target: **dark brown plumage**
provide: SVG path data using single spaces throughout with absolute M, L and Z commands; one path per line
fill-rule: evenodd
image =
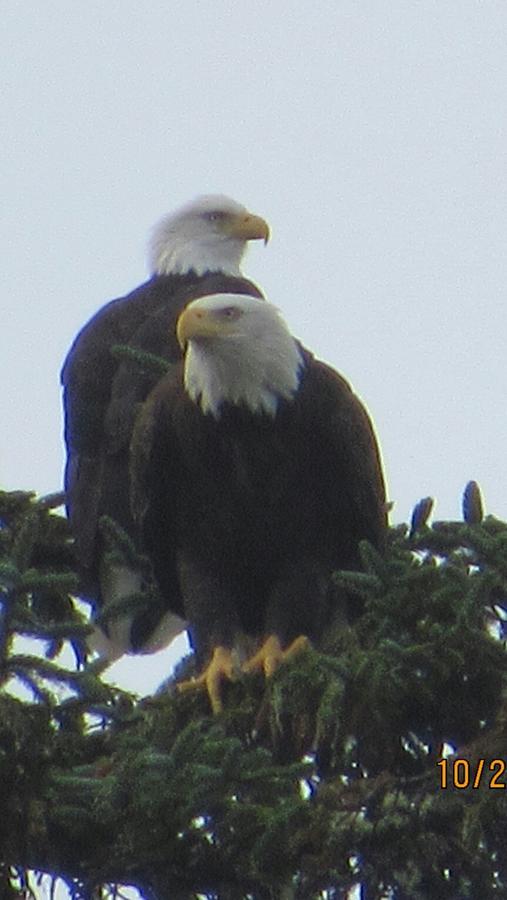
M 284 648 L 302 633 L 318 644 L 332 614 L 330 576 L 336 568 L 359 569 L 358 543 L 365 538 L 380 550 L 384 545 L 386 521 L 385 491 L 377 445 L 369 417 L 346 381 L 336 372 L 301 349 L 298 383 L 291 397 L 278 398 L 274 413 L 249 409 L 247 402 L 226 400 L 213 411 L 203 412 L 207 374 L 206 365 L 215 352 L 228 352 L 236 367 L 238 353 L 247 355 L 248 328 L 241 324 L 229 326 L 225 319 L 234 321 L 234 308 L 253 307 L 264 319 L 271 305 L 236 297 L 208 298 L 193 304 L 199 317 L 224 317 L 224 322 L 195 320 L 189 343 L 197 349 L 199 371 L 205 371 L 200 390 L 193 399 L 189 396 L 190 370 L 186 372 L 187 390 L 181 366 L 161 380 L 148 398 L 137 423 L 132 446 L 133 506 L 158 583 L 171 609 L 189 621 L 191 637 L 200 665 L 208 661 L 215 647 L 233 648 L 244 634 L 258 640 L 274 633 Z M 248 387 L 255 381 L 255 358 L 245 360 Z M 229 357 L 224 356 L 209 382 L 214 384 L 216 372 L 225 380 Z M 269 311 L 264 333 L 273 344 L 273 314 Z M 260 383 L 264 389 L 265 362 L 261 360 Z M 269 349 L 270 359 L 277 352 L 274 346 Z M 251 351 L 256 354 L 264 336 Z M 251 332 L 258 334 L 257 322 Z

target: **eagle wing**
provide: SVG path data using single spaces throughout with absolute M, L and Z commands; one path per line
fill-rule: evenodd
M 66 493 L 68 514 L 75 539 L 78 558 L 84 569 L 93 567 L 98 519 L 101 514 L 106 459 L 111 450 L 111 430 L 105 426 L 111 401 L 114 379 L 120 365 L 110 349 L 115 345 L 128 344 L 145 319 L 157 311 L 162 301 L 160 289 L 151 281 L 129 295 L 110 302 L 97 313 L 78 334 L 63 365 L 61 376 L 63 388 L 64 420 L 64 432 L 67 454 L 64 484 Z
M 180 451 L 173 427 L 173 413 L 180 403 L 183 392 L 182 385 L 182 361 L 172 364 L 166 375 L 160 380 L 143 405 L 136 420 L 130 447 L 130 505 L 142 548 L 151 560 L 156 580 L 171 612 L 184 617 L 184 608 L 177 576 L 176 557 L 178 542 L 170 501 L 171 487 L 176 488 L 180 458 Z
M 352 390 L 348 382 L 337 372 L 322 362 L 313 359 L 307 370 L 308 375 L 302 387 L 301 401 L 306 414 L 319 436 L 323 450 L 327 449 L 330 476 L 329 501 L 342 515 L 346 515 L 351 547 L 353 551 L 350 561 L 344 560 L 344 564 L 354 566 L 358 563 L 357 548 L 359 541 L 366 539 L 381 551 L 384 547 L 386 535 L 387 517 L 386 494 L 379 447 L 372 423 L 364 405 Z

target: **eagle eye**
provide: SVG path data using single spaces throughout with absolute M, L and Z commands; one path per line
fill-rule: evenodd
M 216 222 L 221 220 L 225 218 L 225 213 L 218 211 L 212 211 L 205 214 L 206 219 L 211 222 Z
M 230 320 L 233 320 L 238 318 L 240 314 L 240 310 L 236 307 L 232 306 L 226 306 L 221 311 L 223 317 Z

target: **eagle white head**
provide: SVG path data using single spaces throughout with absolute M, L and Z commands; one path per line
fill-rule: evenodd
M 154 228 L 149 245 L 149 256 L 150 272 L 161 275 L 182 274 L 193 271 L 198 275 L 217 271 L 234 276 L 241 276 L 240 266 L 248 241 L 261 239 L 267 242 L 269 238 L 269 227 L 264 219 L 251 213 L 242 205 L 223 195 L 206 195 L 199 198 L 163 218 Z
M 201 407 L 202 411 L 219 419 L 224 402 L 244 407 L 253 413 L 264 413 L 274 417 L 281 399 L 291 399 L 298 389 L 303 363 L 300 347 L 290 332 L 278 309 L 269 302 L 241 294 L 214 294 L 197 299 L 188 305 L 178 319 L 177 334 L 180 345 L 185 352 L 184 371 L 184 387 L 191 399 Z

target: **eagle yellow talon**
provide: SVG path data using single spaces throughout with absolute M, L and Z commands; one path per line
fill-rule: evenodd
M 176 686 L 181 693 L 203 688 L 207 690 L 213 713 L 216 714 L 221 712 L 223 708 L 221 696 L 220 692 L 221 684 L 224 679 L 230 680 L 234 680 L 235 674 L 235 665 L 233 656 L 230 650 L 222 646 L 218 646 L 214 649 L 212 658 L 210 662 L 203 672 L 197 677 L 182 682 Z
M 271 677 L 279 666 L 281 664 L 289 659 L 295 654 L 311 646 L 309 639 L 304 635 L 300 636 L 293 641 L 286 650 L 283 651 L 279 640 L 275 635 L 271 635 L 266 640 L 257 653 L 243 665 L 243 672 L 250 673 L 259 670 L 264 672 L 265 677 Z

